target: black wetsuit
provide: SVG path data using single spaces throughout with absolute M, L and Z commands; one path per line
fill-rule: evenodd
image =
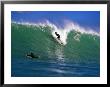
M 30 57 L 33 58 L 39 58 L 39 56 L 35 56 L 32 52 L 29 54 L 26 55 Z
M 60 35 L 56 32 L 55 33 L 58 39 L 60 39 Z

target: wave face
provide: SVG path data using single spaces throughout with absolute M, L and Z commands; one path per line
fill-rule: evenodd
M 87 31 L 79 28 L 75 29 L 75 27 L 70 28 L 70 27 L 63 29 L 58 29 L 55 25 L 49 24 L 40 24 L 20 23 L 15 23 L 14 21 L 11 25 L 11 35 L 12 43 L 11 41 L 12 53 L 12 76 L 57 76 L 100 76 L 100 38 L 99 34 L 92 31 L 92 32 Z M 65 45 L 63 46 L 60 45 L 53 37 L 55 31 L 56 31 L 61 35 L 61 39 Z M 34 61 L 30 59 L 26 58 L 26 56 L 25 55 L 30 52 L 36 53 L 34 54 L 37 55 L 41 56 L 39 57 L 41 58 L 37 59 Z

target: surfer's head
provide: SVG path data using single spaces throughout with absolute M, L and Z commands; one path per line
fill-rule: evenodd
M 54 33 L 57 34 L 57 32 Z

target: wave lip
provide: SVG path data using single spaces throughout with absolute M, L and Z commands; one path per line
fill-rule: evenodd
M 63 28 L 59 27 L 61 28 L 58 27 L 54 24 L 47 20 L 44 22 L 33 23 L 25 22 L 17 22 L 13 21 L 12 23 L 23 25 L 37 27 L 43 27 L 41 28 L 49 27 L 51 29 L 51 33 L 53 37 L 56 37 L 55 34 L 56 31 L 59 35 L 60 34 L 61 37 L 60 38 L 64 45 L 68 44 L 67 43 L 67 39 L 68 35 L 71 31 L 74 31 L 81 34 L 87 34 L 99 36 L 101 35 L 99 33 L 94 31 L 93 29 L 87 28 L 82 27 L 78 25 L 78 24 L 71 21 L 66 20 L 64 21 L 65 23 Z
M 44 22 L 33 23 L 27 22 L 20 22 L 12 21 L 12 23 L 24 25 L 30 26 L 34 26 L 39 27 L 39 26 L 46 27 L 46 26 L 50 27 L 55 30 L 65 30 L 65 32 L 69 32 L 73 30 L 81 33 L 91 34 L 95 35 L 100 36 L 100 34 L 92 29 L 90 28 L 85 28 L 81 26 L 74 22 L 70 21 L 66 21 L 64 27 L 64 28 L 59 27 L 61 28 L 59 28 L 54 24 L 47 20 Z

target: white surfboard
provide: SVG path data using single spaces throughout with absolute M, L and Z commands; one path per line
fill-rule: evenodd
M 64 45 L 62 41 L 56 37 L 54 36 L 53 36 L 56 41 L 61 45 Z

